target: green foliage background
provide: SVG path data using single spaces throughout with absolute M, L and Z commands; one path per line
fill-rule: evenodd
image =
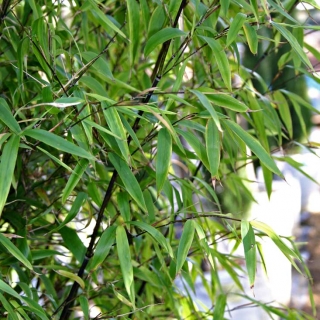
M 98 306 L 102 313 L 96 318 L 175 319 L 223 318 L 229 296 L 221 284 L 219 270 L 225 269 L 241 292 L 239 273 L 243 268 L 232 254 L 219 252 L 218 241 L 236 238 L 236 246 L 243 242 L 248 280 L 254 286 L 256 267 L 256 248 L 262 236 L 269 236 L 298 270 L 295 260 L 302 260 L 296 246 L 287 244 L 266 225 L 241 218 L 245 212 L 245 203 L 252 198 L 243 169 L 247 161 L 259 162 L 263 168 L 266 187 L 270 195 L 273 173 L 282 176 L 271 155 L 272 150 L 283 146 L 284 141 L 294 144 L 292 114 L 296 114 L 303 137 L 308 133 L 302 110 L 314 110 L 308 102 L 279 82 L 274 86 L 256 72 L 257 66 L 270 54 L 287 46 L 274 65 L 279 75 L 290 65 L 297 77 L 303 74 L 314 78 L 303 39 L 304 31 L 315 26 L 301 25 L 293 16 L 298 1 L 231 1 L 149 1 L 145 0 L 109 1 L 18 1 L 2 0 L 1 4 L 0 47 L 0 141 L 1 151 L 0 174 L 0 314 L 9 319 L 89 319 L 89 308 Z M 175 287 L 174 280 L 180 275 L 192 289 L 199 275 L 212 301 L 212 309 L 201 312 L 188 294 L 182 295 Z M 286 319 L 313 318 L 296 310 L 278 309 L 269 305 L 261 304 L 267 313 L 279 315 Z M 222 195 L 217 195 L 215 187 L 222 185 L 237 203 L 237 208 L 230 214 L 220 203 Z M 238 43 L 244 44 L 259 61 L 251 68 L 243 65 Z M 201 268 L 204 258 L 209 262 L 212 281 L 208 283 Z M 181 237 L 177 240 L 175 226 L 178 218 L 183 227 Z M 253 297 L 242 292 L 248 301 L 260 305 Z M 304 1 L 319 9 L 314 0 Z M 87 239 L 81 238 L 81 230 L 87 232 Z M 251 129 L 247 130 L 239 124 L 248 123 Z M 302 272 L 311 277 L 302 263 Z M 253 152 L 248 157 L 247 147 Z

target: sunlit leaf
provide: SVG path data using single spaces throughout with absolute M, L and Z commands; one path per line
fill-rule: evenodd
M 119 260 L 123 278 L 126 290 L 130 298 L 132 305 L 135 306 L 135 292 L 134 287 L 133 268 L 131 260 L 130 248 L 129 245 L 126 232 L 123 226 L 118 226 L 116 230 L 116 239 L 118 255 Z

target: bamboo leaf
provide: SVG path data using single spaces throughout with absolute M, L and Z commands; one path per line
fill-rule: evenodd
M 119 115 L 116 109 L 112 107 L 111 107 L 104 110 L 104 114 L 109 127 L 112 132 L 117 136 L 121 138 L 116 140 L 124 160 L 128 163 L 130 163 L 131 156 L 129 150 L 128 143 L 127 145 L 126 133 L 122 123 Z
M 94 13 L 96 14 L 101 24 L 106 26 L 110 28 L 116 33 L 120 35 L 124 38 L 126 38 L 125 34 L 104 14 L 99 8 L 95 2 L 94 0 L 88 0 Z
M 242 27 L 247 17 L 245 14 L 241 13 L 237 13 L 230 26 L 230 28 L 227 35 L 227 40 L 226 45 L 227 47 L 235 40 L 238 35 L 239 31 Z
M 233 97 L 225 94 L 214 93 L 210 94 L 212 93 L 206 89 L 202 89 L 201 92 L 205 93 L 208 97 L 208 99 L 217 105 L 237 112 L 248 112 L 249 108 L 243 103 L 239 101 Z
M 227 87 L 229 91 L 232 91 L 231 82 L 231 74 L 229 62 L 224 49 L 221 46 L 218 41 L 208 37 L 200 36 L 203 40 L 205 40 L 213 52 L 215 61 L 216 61 L 219 70 L 222 77 L 224 83 Z
M 293 259 L 294 258 L 300 261 L 300 259 L 298 255 L 282 241 L 280 237 L 273 231 L 271 227 L 262 222 L 256 221 L 250 221 L 251 226 L 263 232 L 268 236 L 270 237 L 270 238 L 282 252 L 299 273 L 301 273 L 300 269 L 296 264 Z
M 282 173 L 280 171 L 271 157 L 261 145 L 258 140 L 257 140 L 253 137 L 247 132 L 242 129 L 239 125 L 229 120 L 224 120 L 224 123 L 229 126 L 229 127 L 240 139 L 244 141 L 247 146 L 251 149 L 265 166 L 270 170 L 276 174 L 281 177 L 283 177 Z
M 83 202 L 87 200 L 87 194 L 83 192 L 79 192 L 77 195 L 67 216 L 64 220 L 58 227 L 51 231 L 51 232 L 55 232 L 63 227 L 68 223 L 74 219 L 79 212 L 80 209 L 83 204 Z M 68 182 L 70 181 L 69 179 Z
M 308 58 L 306 54 L 303 50 L 296 38 L 284 27 L 280 24 L 273 21 L 271 21 L 271 23 L 281 34 L 289 43 L 294 51 L 295 51 L 307 67 L 309 67 L 312 71 L 313 69 L 313 67 Z
M 85 171 L 88 166 L 89 162 L 87 159 L 81 159 L 74 169 L 74 171 L 69 178 L 67 183 L 62 193 L 62 203 L 66 203 L 65 202 L 80 180 L 83 175 Z
M 243 27 L 246 38 L 251 52 L 254 54 L 257 54 L 258 48 L 258 38 L 257 33 L 253 27 L 249 24 L 248 23 L 244 23 Z
M 206 142 L 206 150 L 209 163 L 210 171 L 212 179 L 213 178 L 217 178 L 218 174 L 218 170 L 220 165 L 220 138 L 219 131 L 216 125 L 212 119 L 209 119 L 206 128 L 206 132 L 205 136 Z
M 14 311 L 11 305 L 7 299 L 0 293 L 0 301 L 2 305 L 7 312 L 9 317 L 8 318 L 15 320 L 19 320 L 19 318 L 16 313 L 16 311 Z
M 219 320 L 224 319 L 224 315 L 226 304 L 226 299 L 228 297 L 224 294 L 220 294 L 217 298 L 214 309 L 213 318 L 213 320 Z
M 144 55 L 147 56 L 160 44 L 161 44 L 169 40 L 179 37 L 186 36 L 187 34 L 188 33 L 182 31 L 182 30 L 176 28 L 172 28 L 168 28 L 162 29 L 150 37 L 147 42 L 144 51 Z
M 32 138 L 36 140 L 38 140 L 52 147 L 65 152 L 84 158 L 86 158 L 90 160 L 95 160 L 95 157 L 83 149 L 72 143 L 48 131 L 40 129 L 28 129 L 23 131 L 23 134 Z
M 14 132 L 14 133 L 19 134 L 20 131 L 21 133 L 21 129 L 18 123 L 12 114 L 10 110 L 10 108 L 7 103 L 3 98 L 0 98 L 0 120 Z
M 117 195 L 117 201 L 121 215 L 123 218 L 125 222 L 130 221 L 130 212 L 129 197 L 127 192 L 119 192 Z
M 249 278 L 250 285 L 251 289 L 254 286 L 256 270 L 256 254 L 255 235 L 252 227 L 248 221 L 241 221 L 241 234 L 245 257 L 247 270 Z
M 172 139 L 168 129 L 164 128 L 163 128 L 159 131 L 158 136 L 157 156 L 156 167 L 156 183 L 157 191 L 158 195 L 159 195 L 163 187 L 164 183 L 167 178 L 170 166 L 171 161 L 172 147 Z
M 193 220 L 188 220 L 184 225 L 183 230 L 179 244 L 177 254 L 176 271 L 177 275 L 180 271 L 186 259 L 193 240 L 195 229 L 195 225 Z
M 87 269 L 90 270 L 96 270 L 98 266 L 102 263 L 108 255 L 110 251 L 111 248 L 115 242 L 116 238 L 116 226 L 109 226 L 102 234 L 99 240 L 95 250 L 94 254 L 89 263 Z
M 85 284 L 83 280 L 78 276 L 73 273 L 63 270 L 53 270 L 57 273 L 74 281 L 78 283 L 83 290 L 85 288 Z
M 113 153 L 109 153 L 109 159 L 115 168 L 119 175 L 127 191 L 139 206 L 144 212 L 148 212 L 147 211 L 143 196 L 140 186 L 136 179 L 134 175 L 131 171 L 126 162 L 123 160 L 117 155 Z
M 8 140 L 8 142 L 4 145 L 1 157 L 0 170 L 0 216 L 5 205 L 10 189 L 12 181 L 19 149 L 20 137 L 16 135 L 12 135 Z
M 137 52 L 140 40 L 139 31 L 140 33 L 140 12 L 138 3 L 134 0 L 128 0 L 127 3 L 127 11 L 129 23 L 130 53 L 130 62 L 131 66 L 133 66 Z
M 90 320 L 89 306 L 89 302 L 87 297 L 83 295 L 82 294 L 79 298 L 79 299 L 81 310 L 82 311 L 84 316 L 84 320 Z
M 28 260 L 16 246 L 6 237 L 1 233 L 0 234 L 0 241 L 3 246 L 8 250 L 8 252 L 18 260 L 29 269 L 32 270 L 33 268 L 31 264 Z
M 160 231 L 144 222 L 140 221 L 130 221 L 129 224 L 136 226 L 143 230 L 144 230 L 150 234 L 162 247 L 166 249 L 167 253 L 173 258 L 173 253 L 172 249 L 170 245 L 167 241 L 166 239 Z
M 211 104 L 209 99 L 202 93 L 198 91 L 194 90 L 190 90 L 190 92 L 191 92 L 197 96 L 199 100 L 202 104 L 207 110 L 210 114 L 217 127 L 220 132 L 222 132 L 222 128 L 221 127 L 219 118 L 214 108 Z
M 126 232 L 123 226 L 118 226 L 116 230 L 116 239 L 118 255 L 119 260 L 123 278 L 125 287 L 128 294 L 131 302 L 134 307 L 135 305 L 135 297 L 133 272 L 133 268 L 132 264 L 131 259 L 130 249 L 127 237 Z

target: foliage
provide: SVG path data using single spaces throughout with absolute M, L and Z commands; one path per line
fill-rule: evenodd
M 302 109 L 312 109 L 309 103 L 280 83 L 275 88 L 256 72 L 256 67 L 248 68 L 241 61 L 240 45 L 248 47 L 253 56 L 263 49 L 256 65 L 285 44 L 290 45 L 277 62 L 277 75 L 294 66 L 295 74 L 313 77 L 312 68 L 304 49 L 303 31 L 313 27 L 300 24 L 292 15 L 299 1 L 208 1 L 186 0 L 68 1 L 18 1 L 2 0 L 1 4 L 0 47 L 0 134 L 1 157 L 0 170 L 1 251 L 0 284 L 0 313 L 10 319 L 89 319 L 92 306 L 98 307 L 101 312 L 96 319 L 121 317 L 140 319 L 192 319 L 207 318 L 222 319 L 229 297 L 220 280 L 220 270 L 224 268 L 241 291 L 239 275 L 244 268 L 233 254 L 220 252 L 218 242 L 236 239 L 236 247 L 243 241 L 248 281 L 254 286 L 256 267 L 256 246 L 263 235 L 269 236 L 296 268 L 301 257 L 295 246 L 285 242 L 267 226 L 256 221 L 246 221 L 242 215 L 245 207 L 238 207 L 231 215 L 221 203 L 224 193 L 218 194 L 223 185 L 240 204 L 244 197 L 251 199 L 243 169 L 248 161 L 259 162 L 263 167 L 267 191 L 271 192 L 272 174 L 282 176 L 272 157 L 271 150 L 283 147 L 283 141 L 293 141 L 292 112 L 297 114 L 303 134 L 307 132 Z M 199 275 L 212 301 L 212 308 L 204 311 L 193 301 L 190 294 Z M 297 320 L 299 311 L 279 309 L 262 303 L 266 312 Z M 210 264 L 211 282 L 207 283 L 201 265 L 205 259 Z M 174 280 L 182 277 L 188 285 L 184 294 L 177 290 Z M 249 293 L 241 292 L 250 304 L 262 305 Z M 254 84 L 258 80 L 260 91 L 256 90 Z M 315 1 L 304 1 L 316 7 Z M 248 155 L 248 147 L 254 155 Z

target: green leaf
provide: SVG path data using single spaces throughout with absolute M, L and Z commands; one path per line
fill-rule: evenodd
M 13 131 L 13 132 L 17 134 L 22 131 L 18 123 L 12 114 L 10 110 L 10 108 L 7 103 L 3 98 L 0 98 L 0 120 Z
M 210 91 L 210 87 L 209 89 L 203 88 L 205 89 L 201 89 L 201 92 L 207 95 L 209 100 L 221 107 L 222 107 L 238 112 L 248 112 L 249 108 L 244 104 L 233 97 L 225 94 L 221 94 L 214 92 Z
M 245 257 L 247 270 L 249 278 L 251 288 L 254 286 L 256 270 L 256 250 L 255 235 L 252 227 L 248 221 L 241 221 L 241 234 Z
M 224 319 L 224 315 L 226 304 L 227 295 L 225 294 L 221 294 L 217 297 L 214 309 L 213 318 L 213 320 L 219 320 Z
M 81 309 L 81 312 L 83 312 L 84 318 L 84 320 L 90 320 L 90 311 L 89 302 L 87 297 L 83 295 L 82 294 L 79 298 L 80 305 Z
M 29 269 L 32 270 L 33 268 L 31 264 L 19 249 L 6 237 L 1 233 L 0 234 L 0 241 L 3 246 L 7 249 L 10 254 L 11 255 L 13 256 Z
M 220 132 L 222 132 L 222 131 L 219 118 L 214 108 L 211 104 L 210 100 L 202 93 L 198 91 L 194 90 L 190 90 L 190 92 L 191 92 L 197 96 L 199 100 L 202 104 L 207 110 L 210 114 L 217 127 Z
M 283 177 L 282 173 L 280 171 L 272 158 L 261 145 L 258 140 L 257 140 L 244 130 L 237 124 L 229 120 L 224 120 L 224 123 L 229 126 L 229 127 L 240 139 L 244 141 L 247 146 L 251 149 L 265 166 L 270 170 L 276 174 L 281 177 Z
M 306 54 L 303 50 L 296 38 L 284 27 L 280 24 L 273 21 L 271 21 L 271 23 L 282 35 L 288 41 L 292 48 L 298 55 L 307 67 L 309 67 L 312 71 L 313 69 L 313 67 L 308 58 Z
M 250 0 L 251 7 L 254 14 L 255 18 L 258 24 L 259 22 L 259 10 L 257 0 Z
M 205 136 L 206 142 L 206 150 L 209 163 L 210 171 L 212 179 L 213 178 L 217 178 L 218 176 L 218 171 L 220 164 L 220 136 L 219 131 L 216 125 L 212 119 L 209 119 L 206 128 L 206 132 Z
M 101 24 L 104 26 L 104 25 L 110 28 L 116 33 L 120 35 L 124 38 L 126 38 L 125 34 L 104 14 L 99 8 L 95 2 L 94 0 L 88 0 L 88 4 L 89 2 L 93 11 L 97 16 Z
M 119 192 L 117 195 L 117 201 L 121 215 L 125 222 L 130 221 L 130 212 L 129 197 L 127 192 Z
M 139 206 L 144 212 L 148 212 L 147 211 L 143 196 L 140 186 L 136 179 L 134 175 L 131 171 L 126 162 L 123 160 L 117 155 L 113 153 L 109 153 L 109 159 L 115 168 L 119 175 L 126 189 L 126 190 L 136 202 Z
M 138 3 L 134 0 L 128 0 L 127 3 L 127 11 L 129 23 L 129 28 L 130 42 L 129 47 L 130 45 L 130 62 L 131 66 L 133 66 L 137 52 L 140 41 L 140 12 Z
M 144 230 L 150 234 L 162 247 L 166 249 L 167 253 L 173 258 L 174 257 L 172 249 L 170 245 L 167 241 L 166 239 L 160 231 L 144 222 L 140 221 L 130 221 L 129 224 L 139 227 L 140 229 Z
M 55 232 L 63 227 L 68 223 L 74 219 L 79 212 L 80 209 L 83 204 L 83 202 L 87 200 L 87 194 L 83 192 L 79 192 L 77 195 L 67 216 L 64 220 L 57 228 L 50 232 Z M 69 182 L 71 179 L 68 180 L 68 181 Z
M 257 33 L 253 27 L 249 24 L 248 23 L 244 23 L 243 27 L 244 31 L 249 47 L 250 51 L 254 54 L 257 54 L 258 48 L 258 38 Z
M 132 305 L 135 306 L 135 292 L 134 287 L 133 268 L 131 260 L 130 248 L 129 245 L 126 232 L 123 226 L 118 226 L 116 230 L 116 239 L 118 255 L 124 283 L 126 290 L 130 298 Z
M 77 260 L 78 260 L 81 264 L 85 255 L 86 249 L 86 248 L 75 230 L 65 226 L 58 231 L 61 235 L 63 239 L 63 245 L 70 250 L 70 251 Z
M 24 298 L 18 294 L 18 293 L 2 280 L 0 278 L 0 290 L 7 293 L 8 294 L 14 297 L 19 300 L 21 300 Z
M 10 189 L 11 185 L 16 164 L 17 157 L 19 148 L 20 137 L 16 135 L 12 135 L 4 146 L 2 151 L 0 167 L 0 216 L 5 205 Z
M 226 45 L 227 47 L 235 40 L 238 35 L 239 31 L 242 27 L 247 17 L 245 14 L 241 13 L 237 13 L 230 26 L 230 28 L 227 34 L 227 40 Z
M 186 36 L 187 34 L 188 33 L 182 31 L 182 30 L 176 28 L 172 28 L 168 28 L 162 29 L 150 37 L 147 42 L 144 51 L 144 55 L 147 56 L 160 44 L 161 44 L 169 40 L 179 37 Z
M 110 79 L 114 79 L 114 78 L 111 71 L 109 66 L 106 60 L 103 56 L 100 56 L 92 65 L 93 69 L 97 72 L 102 76 Z M 85 51 L 87 52 L 81 52 L 81 55 L 82 57 L 85 61 L 88 64 L 95 59 L 96 59 L 99 54 L 89 51 Z
M 202 39 L 205 40 L 213 52 L 215 61 L 216 61 L 217 65 L 222 77 L 224 83 L 227 87 L 229 91 L 232 91 L 231 80 L 231 74 L 229 62 L 225 51 L 221 46 L 218 41 L 214 40 L 214 39 L 202 36 L 198 36 Z
M 104 114 L 109 127 L 112 132 L 117 136 L 121 138 L 116 140 L 124 160 L 129 163 L 130 163 L 131 156 L 129 150 L 127 142 L 126 133 L 125 131 L 119 115 L 115 107 L 110 107 L 105 110 L 104 109 Z
M 165 180 L 167 179 L 171 161 L 172 147 L 172 139 L 170 134 L 167 128 L 163 128 L 159 131 L 158 136 L 157 154 L 156 167 L 156 183 L 157 191 L 158 195 L 159 195 L 163 187 Z
M 70 176 L 64 189 L 63 188 L 62 197 L 62 203 L 66 203 L 65 202 L 80 180 L 88 166 L 89 162 L 87 159 L 81 159 L 77 165 L 76 166 L 73 173 Z
M 40 129 L 28 129 L 24 131 L 23 130 L 23 134 L 32 138 L 36 140 L 38 140 L 52 147 L 65 152 L 84 158 L 86 158 L 90 160 L 95 160 L 95 157 L 83 149 L 72 143 L 48 131 Z
M 78 283 L 83 290 L 85 288 L 85 284 L 83 280 L 78 276 L 75 274 L 74 273 L 63 270 L 53 270 L 57 273 L 74 281 Z
M 95 250 L 94 254 L 89 263 L 87 269 L 90 270 L 96 270 L 98 266 L 102 263 L 108 255 L 110 251 L 111 248 L 115 242 L 116 238 L 115 236 L 116 232 L 116 226 L 109 226 L 102 234 L 99 240 Z
M 183 230 L 179 244 L 177 254 L 176 271 L 177 275 L 180 271 L 186 259 L 193 240 L 195 229 L 195 225 L 193 220 L 188 220 L 184 225 Z
M 294 258 L 300 261 L 300 259 L 298 255 L 282 241 L 280 237 L 273 231 L 271 227 L 262 222 L 256 221 L 252 220 L 254 221 L 250 221 L 251 226 L 263 232 L 271 238 L 271 239 L 287 258 L 290 262 L 296 269 L 300 274 L 302 272 L 301 271 L 292 258 Z

